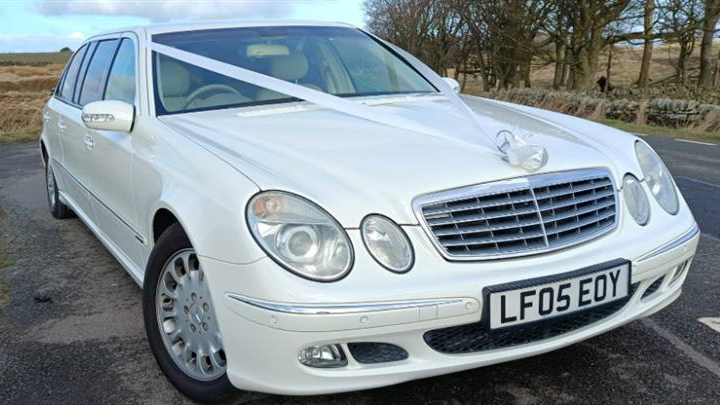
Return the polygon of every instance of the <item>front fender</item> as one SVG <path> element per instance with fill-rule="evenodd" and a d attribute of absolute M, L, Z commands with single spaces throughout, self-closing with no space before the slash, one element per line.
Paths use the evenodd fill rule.
<path fill-rule="evenodd" d="M 150 136 L 134 135 L 133 139 L 137 153 L 133 166 L 133 186 L 138 216 L 143 224 L 143 232 L 147 237 L 148 256 L 158 235 L 153 235 L 153 221 L 157 212 L 162 209 L 170 211 L 183 227 L 198 255 L 230 263 L 243 264 L 250 263 L 265 256 L 264 252 L 257 246 L 245 222 L 245 207 L 248 200 L 260 190 L 253 182 L 222 160 L 191 140 L 168 129 L 162 124 L 153 121 L 136 123 L 144 128 L 136 134 L 163 134 Z"/>

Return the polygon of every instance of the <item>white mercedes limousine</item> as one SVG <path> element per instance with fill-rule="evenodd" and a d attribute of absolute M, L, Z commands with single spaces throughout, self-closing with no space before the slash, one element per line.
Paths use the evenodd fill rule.
<path fill-rule="evenodd" d="M 678 298 L 700 236 L 696 222 L 663 162 L 643 140 L 618 130 L 556 113 L 458 94 L 457 82 L 437 75 L 410 54 L 354 26 L 310 22 L 227 22 L 152 26 L 112 32 L 88 39 L 73 55 L 45 109 L 40 149 L 46 170 L 48 204 L 55 218 L 77 214 L 143 289 L 143 312 L 150 349 L 167 378 L 188 397 L 201 400 L 221 399 L 237 389 L 286 394 L 316 394 L 365 389 L 532 356 L 584 340 L 660 310 Z"/>

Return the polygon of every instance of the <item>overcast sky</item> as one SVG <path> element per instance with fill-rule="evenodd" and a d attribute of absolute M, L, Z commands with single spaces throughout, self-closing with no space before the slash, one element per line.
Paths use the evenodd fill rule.
<path fill-rule="evenodd" d="M 0 0 L 0 52 L 23 52 L 56 51 L 65 46 L 74 49 L 87 37 L 103 31 L 123 27 L 161 22 L 206 19 L 242 18 L 255 19 L 289 18 L 347 22 L 359 26 L 363 26 L 362 0 Z"/>

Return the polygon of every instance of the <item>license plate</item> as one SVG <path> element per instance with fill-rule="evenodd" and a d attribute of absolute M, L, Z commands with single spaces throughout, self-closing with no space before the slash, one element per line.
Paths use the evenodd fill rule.
<path fill-rule="evenodd" d="M 548 319 L 584 310 L 627 297 L 630 289 L 630 263 L 626 261 L 617 261 L 603 265 L 546 278 L 528 280 L 496 286 L 488 287 L 484 290 L 490 322 L 490 329 L 504 328 Z"/>

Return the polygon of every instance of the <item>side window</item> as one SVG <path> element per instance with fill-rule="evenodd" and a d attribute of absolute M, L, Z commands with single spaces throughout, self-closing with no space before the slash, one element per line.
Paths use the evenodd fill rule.
<path fill-rule="evenodd" d="M 98 43 L 97 41 L 92 41 L 87 47 L 86 54 L 80 67 L 77 81 L 75 85 L 74 96 L 73 102 L 77 104 L 80 96 L 80 92 L 82 84 L 86 75 L 89 63 L 97 47 Z"/>
<path fill-rule="evenodd" d="M 133 105 L 135 101 L 136 82 L 135 79 L 135 50 L 132 40 L 125 38 L 122 42 L 115 57 L 112 67 L 108 76 L 107 85 L 104 100 L 117 100 L 124 101 Z"/>
<path fill-rule="evenodd" d="M 87 46 L 82 46 L 75 54 L 67 67 L 63 81 L 57 92 L 58 97 L 67 100 L 72 100 L 74 89 L 78 74 L 79 68 L 82 62 L 85 53 L 87 49 Z"/>
<path fill-rule="evenodd" d="M 93 101 L 101 100 L 104 88 L 104 84 L 107 72 L 117 45 L 117 40 L 108 40 L 104 41 L 100 41 L 87 68 L 84 81 L 83 81 L 78 104 L 83 105 Z"/>

